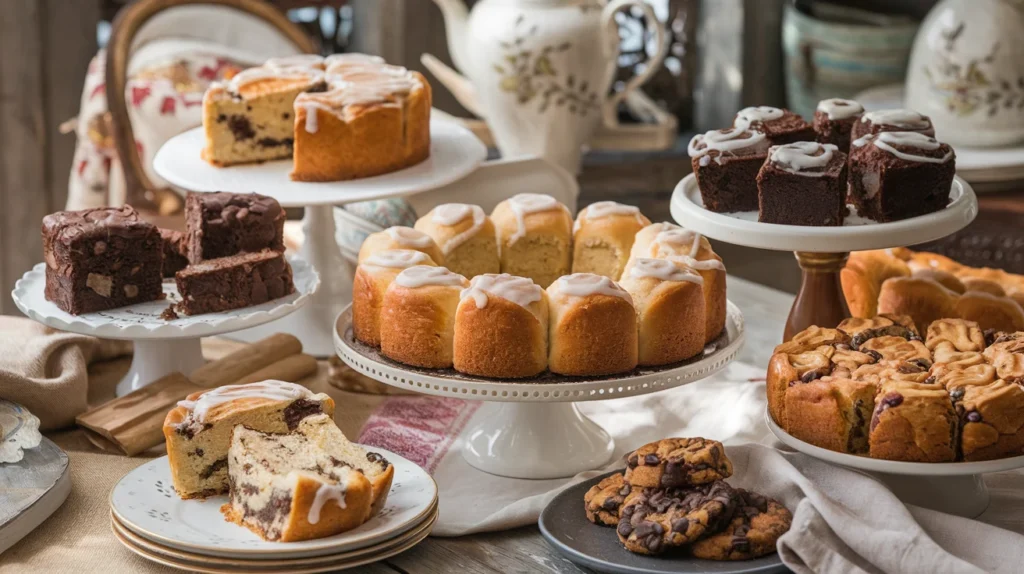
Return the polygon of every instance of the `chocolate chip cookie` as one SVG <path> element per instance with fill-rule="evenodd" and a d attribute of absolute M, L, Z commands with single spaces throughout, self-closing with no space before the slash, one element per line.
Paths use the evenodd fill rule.
<path fill-rule="evenodd" d="M 631 491 L 630 485 L 624 481 L 624 473 L 617 473 L 604 478 L 597 484 L 590 488 L 584 497 L 586 516 L 592 523 L 610 526 L 616 526 L 619 521 L 619 512 L 621 506 Z"/>
<path fill-rule="evenodd" d="M 790 528 L 792 521 L 792 514 L 779 503 L 760 494 L 742 489 L 734 489 L 738 500 L 732 519 L 722 531 L 699 540 L 692 544 L 690 548 L 692 555 L 698 558 L 714 560 L 746 560 L 766 555 L 775 551 L 778 539 Z"/>
<path fill-rule="evenodd" d="M 701 438 L 668 438 L 642 446 L 627 457 L 626 482 L 635 487 L 652 488 L 678 488 L 704 484 L 727 478 L 732 474 L 732 464 L 726 455 L 723 445 L 717 441 Z"/>
<path fill-rule="evenodd" d="M 691 543 L 708 533 L 719 531 L 731 517 L 738 502 L 738 497 L 734 489 L 723 481 L 716 481 L 709 484 L 680 489 L 640 489 L 635 486 L 621 508 L 617 532 L 619 539 L 629 551 L 642 554 L 658 554 L 672 548 Z"/>

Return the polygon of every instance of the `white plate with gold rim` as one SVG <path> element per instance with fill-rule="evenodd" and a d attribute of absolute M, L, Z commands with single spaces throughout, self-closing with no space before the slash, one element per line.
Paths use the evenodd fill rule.
<path fill-rule="evenodd" d="M 372 545 L 396 537 L 423 522 L 435 504 L 437 497 L 437 488 L 432 478 L 416 464 L 398 455 L 379 448 L 369 449 L 382 455 L 395 466 L 395 476 L 386 504 L 378 515 L 358 528 L 328 538 L 288 543 L 264 541 L 247 529 L 225 520 L 219 507 L 227 501 L 226 494 L 201 500 L 181 500 L 174 491 L 167 457 L 156 458 L 126 474 L 115 486 L 110 495 L 111 512 L 121 524 L 136 534 L 159 544 L 196 554 L 233 558 L 254 558 L 281 559 L 338 554 Z"/>

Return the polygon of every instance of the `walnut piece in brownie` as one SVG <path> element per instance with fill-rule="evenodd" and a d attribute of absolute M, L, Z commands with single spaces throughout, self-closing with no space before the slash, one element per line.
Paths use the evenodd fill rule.
<path fill-rule="evenodd" d="M 183 232 L 161 228 L 159 231 L 162 241 L 163 249 L 163 277 L 167 278 L 174 277 L 177 271 L 183 269 L 189 264 L 186 238 Z"/>
<path fill-rule="evenodd" d="M 863 113 L 857 122 L 853 125 L 850 136 L 852 141 L 869 134 L 877 134 L 883 132 L 917 132 L 931 137 L 935 135 L 933 125 L 929 117 L 911 110 L 899 109 L 886 109 Z"/>
<path fill-rule="evenodd" d="M 758 210 L 757 174 L 767 155 L 769 143 L 764 133 L 738 128 L 721 129 L 694 136 L 689 143 L 688 152 L 704 205 L 709 210 L 721 213 Z"/>
<path fill-rule="evenodd" d="M 718 481 L 690 488 L 677 489 L 673 488 L 663 489 L 658 488 L 634 489 L 620 510 L 620 518 L 616 531 L 619 539 L 629 551 L 642 554 L 659 554 L 668 550 L 688 544 L 711 532 L 715 532 L 724 526 L 731 517 L 738 501 L 736 491 L 724 481 Z"/>
<path fill-rule="evenodd" d="M 901 220 L 943 210 L 948 203 L 951 187 L 956 169 L 954 152 L 950 146 L 924 134 L 912 132 L 883 132 L 867 135 L 852 142 L 849 160 L 849 201 L 855 205 L 860 215 L 882 222 Z"/>
<path fill-rule="evenodd" d="M 812 125 L 804 120 L 801 116 L 788 110 L 767 106 L 755 106 L 742 109 L 737 114 L 734 121 L 734 127 L 742 129 L 748 129 L 761 132 L 765 134 L 771 145 L 779 145 L 801 141 L 814 141 L 815 133 Z"/>
<path fill-rule="evenodd" d="M 760 494 L 742 489 L 736 489 L 738 502 L 732 519 L 725 529 L 695 542 L 691 547 L 691 554 L 698 558 L 714 560 L 748 560 L 775 552 L 778 539 L 790 529 L 792 522 L 792 514 L 781 504 Z"/>
<path fill-rule="evenodd" d="M 244 253 L 191 265 L 176 274 L 176 283 L 182 299 L 178 306 L 178 311 L 186 315 L 193 315 L 217 312 L 257 305 L 291 294 L 295 291 L 291 269 L 282 252 L 268 251 L 254 253 Z"/>
<path fill-rule="evenodd" d="M 42 235 L 46 274 L 45 297 L 66 312 L 76 315 L 109 309 L 162 298 L 162 243 L 157 227 L 141 219 L 131 206 L 117 208 L 98 208 L 79 211 L 65 211 L 47 215 L 42 222 Z"/>
<path fill-rule="evenodd" d="M 846 211 L 847 171 L 845 154 L 832 144 L 820 144 L 816 142 L 797 142 L 771 148 L 767 159 L 758 173 L 757 180 L 759 195 L 759 222 L 808 226 L 842 226 Z"/>
<path fill-rule="evenodd" d="M 283 228 L 286 216 L 280 205 L 275 199 L 257 194 L 216 193 L 189 193 L 186 199 L 186 230 L 189 262 L 196 263 L 209 259 L 224 257 L 244 252 L 258 252 L 264 250 L 284 251 Z"/>
<path fill-rule="evenodd" d="M 833 98 L 820 101 L 814 115 L 813 126 L 818 142 L 836 145 L 841 152 L 848 153 L 851 140 L 851 132 L 854 125 L 862 116 L 864 109 L 857 101 L 845 99 Z"/>
<path fill-rule="evenodd" d="M 627 456 L 627 469 L 624 479 L 634 487 L 653 488 L 672 488 L 699 485 L 727 478 L 732 474 L 732 464 L 726 455 L 723 445 L 717 441 L 696 437 L 698 438 L 668 438 L 646 444 Z"/>

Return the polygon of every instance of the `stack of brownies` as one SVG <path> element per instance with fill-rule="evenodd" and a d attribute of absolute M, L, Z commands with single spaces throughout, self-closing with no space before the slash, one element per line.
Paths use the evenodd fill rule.
<path fill-rule="evenodd" d="M 900 220 L 945 209 L 955 171 L 955 156 L 951 147 L 934 139 L 934 131 L 929 117 L 907 110 L 866 111 L 853 100 L 829 99 L 818 104 L 813 125 L 789 110 L 763 106 L 745 108 L 738 113 L 732 127 L 696 135 L 690 142 L 689 153 L 705 207 L 714 212 L 758 211 L 760 222 L 812 226 L 842 226 L 851 203 L 862 216 L 881 222 Z"/>
<path fill-rule="evenodd" d="M 217 312 L 260 304 L 293 293 L 292 269 L 284 257 L 283 228 L 286 214 L 276 200 L 256 194 L 211 193 L 191 194 L 186 198 L 186 232 L 160 229 L 142 220 L 131 206 L 59 212 L 44 217 L 42 227 L 46 272 L 46 298 L 68 313 L 76 315 L 162 299 L 162 277 L 174 277 L 181 297 L 176 310 L 187 315 Z M 176 317 L 173 308 L 163 315 L 169 319 Z"/>

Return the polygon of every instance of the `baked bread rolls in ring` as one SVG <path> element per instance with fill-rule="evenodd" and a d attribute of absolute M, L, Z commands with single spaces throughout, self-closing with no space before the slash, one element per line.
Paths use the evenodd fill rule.
<path fill-rule="evenodd" d="M 550 196 L 541 194 L 523 193 L 502 202 L 496 206 L 491 216 L 496 229 L 502 273 L 530 278 L 543 289 L 560 277 L 570 273 L 572 250 L 572 228 L 573 222 L 567 207 Z"/>
<path fill-rule="evenodd" d="M 417 265 L 436 266 L 434 261 L 423 252 L 408 250 L 383 250 L 369 256 L 357 266 L 353 283 L 353 329 L 356 339 L 366 344 L 380 347 L 380 312 L 386 290 L 394 279 L 402 270 Z"/>
<path fill-rule="evenodd" d="M 401 249 L 418 251 L 428 255 L 435 265 L 445 265 L 445 259 L 441 250 L 431 237 L 425 233 L 409 227 L 394 226 L 370 235 L 364 240 L 358 255 L 358 263 L 362 263 L 368 257 L 380 251 Z"/>
<path fill-rule="evenodd" d="M 450 203 L 437 206 L 416 222 L 415 229 L 429 235 L 440 248 L 445 260 L 444 265 L 450 270 L 467 278 L 489 273 L 495 274 L 500 272 L 500 261 L 494 224 L 478 205 Z"/>
<path fill-rule="evenodd" d="M 578 214 L 573 226 L 573 273 L 591 273 L 604 276 L 616 281 L 620 278 L 630 255 L 636 235 L 639 231 L 650 224 L 649 220 L 639 212 L 639 208 L 610 201 L 603 201 L 589 205 Z"/>
<path fill-rule="evenodd" d="M 684 360 L 702 352 L 705 344 L 705 309 L 703 293 L 703 279 L 697 271 L 682 263 L 661 259 L 637 258 L 620 284 L 631 296 L 638 314 L 638 365 L 651 366 L 668 364 Z"/>
<path fill-rule="evenodd" d="M 470 285 L 466 278 L 443 267 L 417 265 L 403 270 L 394 279 L 385 292 L 381 309 L 380 331 L 381 351 L 387 357 L 406 364 L 427 368 L 450 368 L 453 364 L 453 353 L 455 318 L 461 291 Z"/>
<path fill-rule="evenodd" d="M 551 372 L 569 376 L 604 375 L 629 371 L 636 367 L 638 359 L 638 333 L 636 312 L 629 293 L 606 276 L 589 273 L 576 273 L 558 278 L 547 290 L 550 320 L 548 366 Z"/>

